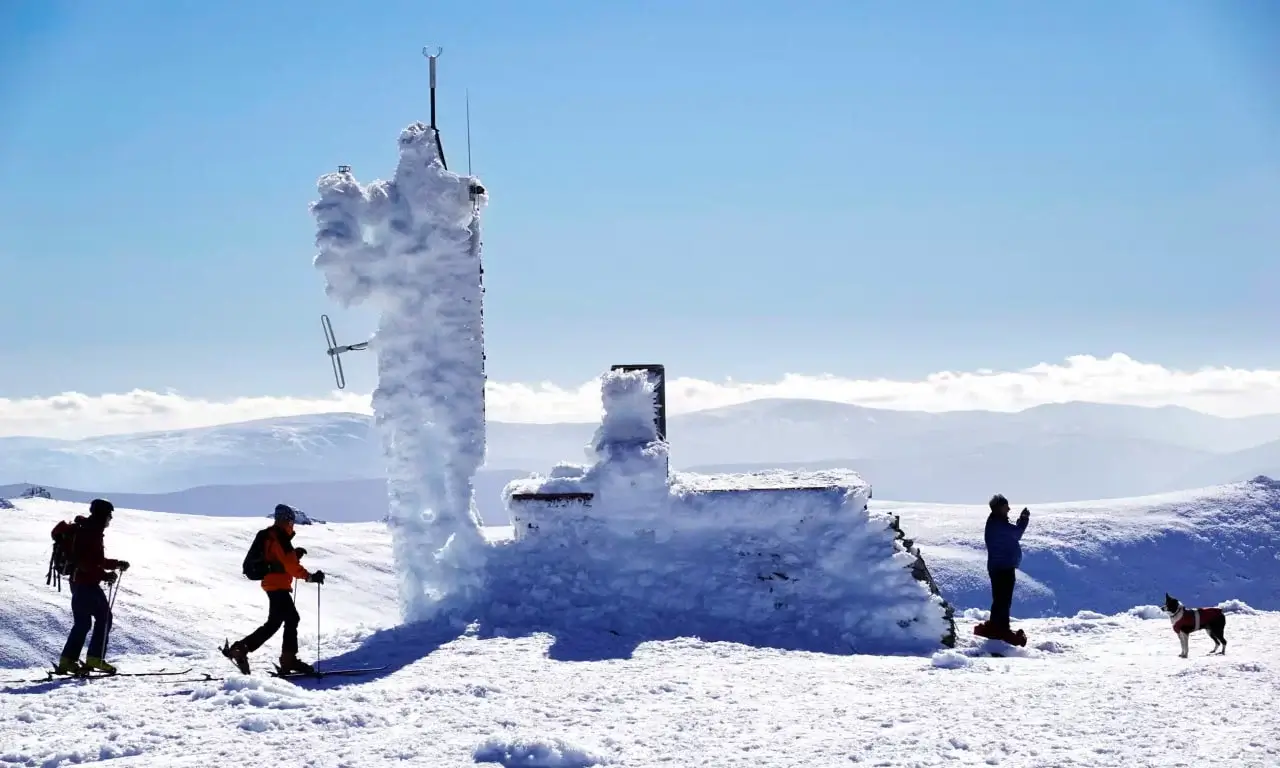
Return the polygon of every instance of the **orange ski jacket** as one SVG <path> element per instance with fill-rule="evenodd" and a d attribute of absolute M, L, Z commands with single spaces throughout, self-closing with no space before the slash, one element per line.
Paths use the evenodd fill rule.
<path fill-rule="evenodd" d="M 274 563 L 283 570 L 270 572 L 262 579 L 261 584 L 264 591 L 292 591 L 294 579 L 308 579 L 311 573 L 300 565 L 297 555 L 290 542 L 294 535 L 292 530 L 282 529 L 278 526 L 272 526 L 274 535 L 267 536 L 264 545 L 264 557 L 269 564 Z"/>

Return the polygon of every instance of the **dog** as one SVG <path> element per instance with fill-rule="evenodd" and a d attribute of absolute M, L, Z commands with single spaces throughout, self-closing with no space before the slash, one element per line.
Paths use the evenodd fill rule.
<path fill-rule="evenodd" d="M 1198 608 L 1186 608 L 1175 598 L 1166 593 L 1165 598 L 1165 611 L 1169 614 L 1173 629 L 1179 639 L 1181 646 L 1180 658 L 1187 658 L 1189 650 L 1189 638 L 1192 633 L 1204 629 L 1214 642 L 1214 647 L 1208 655 L 1218 654 L 1225 655 L 1227 643 L 1224 633 L 1226 618 L 1222 609 L 1212 607 Z"/>

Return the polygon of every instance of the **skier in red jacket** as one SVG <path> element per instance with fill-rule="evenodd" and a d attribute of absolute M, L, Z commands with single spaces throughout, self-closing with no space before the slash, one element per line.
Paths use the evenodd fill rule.
<path fill-rule="evenodd" d="M 113 516 L 114 508 L 112 503 L 103 499 L 94 499 L 89 505 L 89 517 L 77 516 L 75 520 L 77 530 L 73 555 L 74 569 L 70 579 L 71 605 L 74 622 L 56 668 L 58 674 L 78 674 L 91 670 L 115 674 L 116 668 L 103 659 L 107 635 L 112 621 L 110 605 L 101 584 L 115 582 L 119 575 L 113 571 L 123 572 L 129 568 L 128 561 L 106 558 L 104 551 L 104 533 Z M 92 625 L 92 631 L 85 663 L 80 665 L 79 656 Z"/>

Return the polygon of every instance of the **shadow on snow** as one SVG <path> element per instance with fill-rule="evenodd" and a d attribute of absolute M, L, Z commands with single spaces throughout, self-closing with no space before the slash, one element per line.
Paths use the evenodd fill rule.
<path fill-rule="evenodd" d="M 387 668 L 358 676 L 339 676 L 306 682 L 329 687 L 352 685 L 391 675 L 459 639 L 517 639 L 543 634 L 553 637 L 546 656 L 559 662 L 590 662 L 631 658 L 639 644 L 687 638 L 711 643 L 718 642 L 781 650 L 846 655 L 928 655 L 942 647 L 941 643 L 915 642 L 887 639 L 852 645 L 817 623 L 810 631 L 800 631 L 783 620 L 764 625 L 714 618 L 695 613 L 660 613 L 645 605 L 622 603 L 583 606 L 558 610 L 541 610 L 491 601 L 458 605 L 442 614 L 452 617 L 398 626 L 376 631 L 355 648 L 321 661 L 319 671 L 369 667 Z"/>

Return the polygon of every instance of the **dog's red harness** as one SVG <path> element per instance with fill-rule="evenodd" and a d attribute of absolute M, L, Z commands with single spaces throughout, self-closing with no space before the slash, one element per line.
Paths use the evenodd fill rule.
<path fill-rule="evenodd" d="M 1223 610 L 1216 608 L 1183 608 L 1183 614 L 1173 625 L 1173 631 L 1177 634 L 1185 633 L 1189 634 L 1203 628 L 1208 624 L 1220 619 L 1223 615 Z"/>

